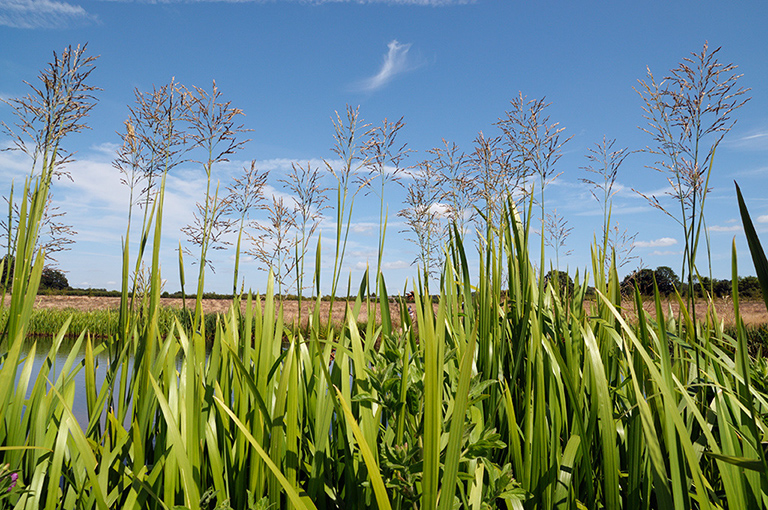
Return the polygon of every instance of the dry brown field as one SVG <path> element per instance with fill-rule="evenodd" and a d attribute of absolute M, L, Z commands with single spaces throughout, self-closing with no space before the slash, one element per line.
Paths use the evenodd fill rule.
<path fill-rule="evenodd" d="M 757 300 L 739 301 L 739 311 L 745 324 L 748 325 L 757 325 L 768 324 L 768 311 L 764 302 Z M 727 325 L 734 325 L 735 317 L 733 302 L 731 298 L 717 298 L 713 303 L 717 317 Z M 665 300 L 663 305 L 665 314 L 669 317 L 670 309 L 676 317 L 680 309 L 676 300 Z M 637 317 L 636 308 L 634 301 L 627 301 L 623 303 L 626 316 L 633 319 Z M 710 307 L 710 306 L 705 300 L 697 301 L 696 308 L 697 317 L 705 317 Z M 655 316 L 655 302 L 651 299 L 645 299 L 643 303 L 643 309 L 647 312 Z"/>
<path fill-rule="evenodd" d="M 119 309 L 120 297 L 63 296 L 57 295 L 37 295 L 35 302 L 35 308 L 42 309 L 72 309 L 82 311 L 105 309 Z M 232 303 L 230 299 L 203 299 L 203 309 L 205 313 L 223 313 L 228 311 Z M 288 323 L 296 320 L 298 316 L 298 301 L 292 300 L 287 300 L 282 303 L 284 321 Z M 333 309 L 332 322 L 341 322 L 344 318 L 344 313 L 347 306 L 353 306 L 355 302 L 349 302 L 342 300 L 336 300 Z M 182 308 L 183 303 L 181 298 L 161 298 L 161 306 Z M 400 324 L 398 304 L 390 302 L 390 312 L 394 326 L 398 328 Z M 314 300 L 302 301 L 302 318 L 307 317 L 315 304 Z M 322 301 L 320 307 L 320 316 L 323 321 L 327 319 L 330 308 L 330 302 Z M 367 322 L 368 314 L 365 306 L 363 306 L 358 317 L 358 321 Z M 187 299 L 186 306 L 194 308 L 195 303 L 194 299 Z M 375 309 L 377 318 L 381 315 L 376 304 Z M 244 298 L 241 308 L 245 310 L 246 304 Z M 9 300 L 6 296 L 6 305 Z"/>
<path fill-rule="evenodd" d="M 79 310 L 114 309 L 119 308 L 119 297 L 59 296 L 36 296 L 35 308 L 75 309 Z M 762 301 L 753 300 L 740 302 L 740 312 L 745 323 L 749 325 L 768 324 L 768 311 Z M 713 304 L 719 318 L 729 325 L 733 324 L 734 320 L 733 302 L 729 299 L 716 299 Z M 228 299 L 205 299 L 203 303 L 204 312 L 226 312 L 232 303 Z M 287 322 L 298 316 L 298 302 L 291 300 L 283 301 L 284 317 Z M 342 320 L 347 301 L 335 301 L 332 320 L 337 321 Z M 630 321 L 636 317 L 634 301 L 627 301 L 623 304 L 625 315 Z M 162 298 L 160 303 L 164 306 L 181 308 L 183 300 L 176 298 Z M 668 315 L 670 308 L 676 316 L 679 309 L 675 300 L 664 300 L 664 310 Z M 709 305 L 701 300 L 697 305 L 697 316 L 704 317 Z M 645 310 L 655 315 L 655 306 L 652 299 L 645 299 L 643 306 Z M 399 315 L 398 306 L 393 303 L 390 307 L 393 320 L 399 325 Z M 309 309 L 314 305 L 314 301 L 302 302 L 302 315 L 306 317 Z M 321 317 L 327 318 L 329 310 L 329 302 L 323 301 L 321 305 Z M 367 312 L 363 306 L 359 320 L 367 322 Z M 194 301 L 187 300 L 187 306 L 194 305 Z"/>

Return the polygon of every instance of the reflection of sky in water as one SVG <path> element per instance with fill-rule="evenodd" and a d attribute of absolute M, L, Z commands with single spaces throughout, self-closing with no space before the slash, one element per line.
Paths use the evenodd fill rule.
<path fill-rule="evenodd" d="M 88 412 L 85 387 L 85 349 L 81 348 L 79 352 L 75 353 L 68 374 L 75 374 L 72 378 L 74 382 L 74 396 L 71 402 L 67 402 L 81 427 L 85 430 L 88 424 Z M 49 356 L 51 341 L 43 339 L 39 341 L 32 362 L 32 366 L 28 383 L 25 394 L 25 399 L 29 399 L 41 369 Z M 52 385 L 57 382 L 67 364 L 68 359 L 72 351 L 72 345 L 62 345 L 52 362 L 45 386 L 46 393 L 51 392 Z M 97 396 L 103 386 L 109 361 L 105 350 L 97 354 L 93 353 L 96 366 L 95 374 L 96 390 Z M 33 344 L 29 342 L 22 350 L 20 361 L 16 375 L 15 384 L 17 388 L 24 366 L 28 359 Z M 118 398 L 119 378 L 115 383 L 114 399 Z M 130 421 L 130 407 L 126 415 L 126 426 Z M 101 423 L 104 424 L 106 413 L 102 412 Z M 131 359 L 128 364 L 132 368 L 133 360 Z M 54 400 L 58 398 L 54 393 Z M 130 372 L 128 382 L 130 384 Z"/>

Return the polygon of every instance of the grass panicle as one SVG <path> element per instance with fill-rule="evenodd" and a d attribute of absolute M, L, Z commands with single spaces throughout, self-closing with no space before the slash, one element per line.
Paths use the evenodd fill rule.
<path fill-rule="evenodd" d="M 476 263 L 470 263 L 459 222 L 452 224 L 436 292 L 421 273 L 412 283 L 413 303 L 398 297 L 396 314 L 384 303 L 379 314 L 372 313 L 371 285 L 381 298 L 388 295 L 383 276 L 366 271 L 341 323 L 333 324 L 320 314 L 321 243 L 316 244 L 314 284 L 317 300 L 299 329 L 286 319 L 276 272 L 270 272 L 264 294 L 235 296 L 228 311 L 204 321 L 200 311 L 206 251 L 200 253 L 196 313 L 170 314 L 159 305 L 162 286 L 160 257 L 166 177 L 174 162 L 173 126 L 164 125 L 153 157 L 162 162 L 151 196 L 146 196 L 138 250 L 130 253 L 127 234 L 123 248 L 123 301 L 116 320 L 112 311 L 93 320 L 115 324 L 98 342 L 96 327 L 66 318 L 46 343 L 28 338 L 44 256 L 37 243 L 53 166 L 25 183 L 15 235 L 13 281 L 0 347 L 0 476 L 15 472 L 17 487 L 0 505 L 15 508 L 235 509 L 454 508 L 560 509 L 567 508 L 687 509 L 768 508 L 768 470 L 763 440 L 768 412 L 768 369 L 763 359 L 751 357 L 740 312 L 738 283 L 731 290 L 736 325 L 729 335 L 713 316 L 697 320 L 678 294 L 679 315 L 665 308 L 656 285 L 650 313 L 645 311 L 639 290 L 634 291 L 637 318 L 630 321 L 622 303 L 616 257 L 608 257 L 602 236 L 593 247 L 592 274 L 576 272 L 572 289 L 560 288 L 560 278 L 546 279 L 531 257 L 532 193 L 523 207 L 509 194 L 493 215 L 486 214 Z M 336 243 L 331 287 L 337 292 L 356 191 L 351 181 L 362 160 L 358 137 L 366 129 L 351 108 L 344 123 L 337 118 L 337 153 L 343 163 L 327 167 L 337 178 Z M 238 147 L 230 120 L 238 113 L 225 103 L 208 112 L 222 116 L 221 150 L 209 143 L 206 169 Z M 761 285 L 766 286 L 765 258 L 739 192 L 740 205 Z M 202 247 L 214 243 L 210 212 L 203 212 Z M 556 124 L 549 127 L 553 165 L 559 150 Z M 136 272 L 146 264 L 144 292 L 136 292 Z M 74 403 L 83 394 L 87 415 L 75 416 Z M 594 283 L 595 300 L 586 298 L 589 281 Z M 734 248 L 733 282 L 739 282 Z M 548 165 L 540 184 L 553 176 Z M 200 143 L 214 139 L 198 132 Z"/>

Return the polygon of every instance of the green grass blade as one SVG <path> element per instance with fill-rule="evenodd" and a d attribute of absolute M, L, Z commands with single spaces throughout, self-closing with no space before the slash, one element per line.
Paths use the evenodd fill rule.
<path fill-rule="evenodd" d="M 473 371 L 473 363 L 475 356 L 475 351 L 477 335 L 476 327 L 469 336 L 469 342 L 465 349 L 461 361 L 458 384 L 453 405 L 453 414 L 449 431 L 449 436 L 445 457 L 445 465 L 443 474 L 439 510 L 450 510 L 453 504 L 459 466 L 461 444 L 464 432 L 466 410 L 467 412 L 470 383 Z"/>
<path fill-rule="evenodd" d="M 294 486 L 292 486 L 271 459 L 267 453 L 256 440 L 245 425 L 238 418 L 219 396 L 214 395 L 214 399 L 219 408 L 232 420 L 276 478 L 280 484 L 293 505 L 300 509 L 316 509 L 315 505 L 307 496 L 299 494 Z"/>
<path fill-rule="evenodd" d="M 381 510 L 391 510 L 391 505 L 381 475 L 379 467 L 368 443 L 362 431 L 356 421 L 348 404 L 344 398 L 342 393 L 338 388 L 334 387 L 338 399 L 348 423 L 352 429 L 367 468 L 378 506 Z"/>
<path fill-rule="evenodd" d="M 569 508 L 569 494 L 572 488 L 572 483 L 574 470 L 580 450 L 581 438 L 576 435 L 572 435 L 568 441 L 564 450 L 561 460 L 558 483 L 555 493 L 554 503 L 556 508 Z"/>
<path fill-rule="evenodd" d="M 184 489 L 184 495 L 185 505 L 189 508 L 194 509 L 199 508 L 200 496 L 198 486 L 195 480 L 192 465 L 187 455 L 185 445 L 180 431 L 176 423 L 177 421 L 175 416 L 169 405 L 169 403 L 154 377 L 150 374 L 149 379 L 166 422 L 166 429 L 169 436 L 171 449 L 168 456 L 178 464 L 179 473 Z"/>
<path fill-rule="evenodd" d="M 607 508 L 620 508 L 620 492 L 619 475 L 620 471 L 617 441 L 616 425 L 613 415 L 613 405 L 602 359 L 595 338 L 591 329 L 585 329 L 582 333 L 584 338 L 593 379 L 593 388 L 596 393 L 597 403 L 597 413 L 600 424 L 600 434 L 602 446 L 601 454 L 603 461 L 603 488 L 605 496 L 605 503 Z"/>
<path fill-rule="evenodd" d="M 763 299 L 768 310 L 768 260 L 762 247 L 749 214 L 738 184 L 735 183 L 740 213 L 745 232 L 758 279 L 761 287 Z"/>

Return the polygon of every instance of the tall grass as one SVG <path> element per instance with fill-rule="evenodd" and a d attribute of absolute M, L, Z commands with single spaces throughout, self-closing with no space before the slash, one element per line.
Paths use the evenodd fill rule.
<path fill-rule="evenodd" d="M 586 299 L 587 275 L 576 274 L 573 293 L 558 293 L 557 278 L 545 285 L 529 257 L 530 206 L 523 222 L 511 197 L 485 233 L 478 268 L 470 268 L 458 227 L 453 228 L 435 305 L 422 279 L 415 283 L 413 316 L 401 301 L 398 328 L 384 305 L 380 317 L 357 322 L 369 294 L 367 272 L 340 328 L 323 324 L 316 305 L 304 330 L 287 327 L 271 276 L 264 296 L 243 295 L 211 326 L 175 319 L 167 331 L 161 324 L 159 259 L 165 176 L 163 171 L 141 232 L 151 269 L 141 305 L 121 307 L 118 332 L 96 346 L 87 334 L 79 334 L 55 378 L 51 369 L 72 324 L 65 323 L 54 338 L 39 374 L 31 373 L 38 343 L 22 358 L 44 254 L 33 250 L 49 182 L 44 175 L 29 181 L 16 238 L 13 292 L 0 360 L 0 464 L 18 475 L 17 484 L 0 504 L 16 508 L 250 508 L 332 509 L 337 508 L 532 508 L 762 508 L 768 506 L 768 467 L 763 446 L 768 406 L 764 365 L 756 364 L 747 351 L 745 329 L 738 316 L 738 288 L 732 290 L 737 334 L 728 336 L 714 314 L 695 326 L 682 301 L 680 318 L 666 314 L 657 291 L 654 315 L 639 310 L 637 323 L 628 323 L 623 316 L 616 265 L 599 246 L 593 247 L 593 279 L 599 305 L 592 311 Z M 332 285 L 336 289 L 347 230 L 340 212 L 352 213 L 344 173 L 339 170 L 337 246 Z M 79 422 L 72 411 L 76 374 L 84 373 L 87 422 Z M 201 343 L 202 328 L 213 330 L 213 346 L 207 354 Z M 96 366 L 103 353 L 107 358 L 103 383 L 96 380 Z M 142 267 L 143 247 L 133 261 L 125 248 L 125 266 Z M 384 280 L 376 276 L 380 296 L 387 295 Z M 339 151 L 349 165 L 355 153 Z M 122 288 L 132 285 L 126 268 Z M 764 261 L 759 273 L 765 285 Z M 354 128 L 356 112 L 348 118 Z"/>
<path fill-rule="evenodd" d="M 33 309 L 28 325 L 28 334 L 37 337 L 53 338 L 59 333 L 64 325 L 68 324 L 65 334 L 67 338 L 79 336 L 82 332 L 87 332 L 96 340 L 107 339 L 119 333 L 119 310 L 108 309 L 100 310 L 78 310 L 66 309 Z M 160 333 L 164 336 L 171 332 L 177 322 L 186 327 L 192 327 L 190 316 L 187 310 L 173 307 L 160 307 L 158 318 L 158 325 Z M 216 322 L 219 318 L 217 313 L 206 313 L 203 319 L 205 330 L 211 332 L 205 339 L 212 345 Z M 7 321 L 10 313 L 10 309 L 3 309 L 0 315 L 0 330 Z M 146 317 L 139 317 L 137 323 L 140 327 L 146 321 Z"/>
<path fill-rule="evenodd" d="M 455 230 L 436 308 L 426 294 L 417 291 L 414 322 L 402 305 L 402 328 L 354 320 L 364 304 L 361 297 L 350 306 L 346 325 L 327 336 L 316 311 L 304 332 L 285 327 L 271 283 L 262 301 L 245 295 L 246 311 L 241 315 L 233 308 L 215 324 L 214 344 L 208 356 L 197 353 L 190 327 L 177 320 L 164 335 L 156 307 L 144 326 L 135 321 L 124 346 L 119 334 L 97 346 L 81 334 L 71 352 L 85 351 L 85 361 L 77 364 L 73 354 L 55 380 L 48 380 L 50 367 L 70 325 L 66 323 L 51 345 L 47 359 L 36 379 L 30 372 L 35 343 L 26 359 L 17 358 L 24 336 L 13 337 L 2 364 L 2 376 L 19 371 L 18 383 L 3 386 L 2 461 L 19 474 L 19 486 L 26 490 L 12 502 L 15 507 L 186 508 L 415 508 L 601 508 L 756 508 L 765 506 L 766 470 L 762 445 L 766 399 L 764 386 L 752 383 L 752 362 L 747 354 L 743 324 L 733 339 L 716 327 L 704 329 L 703 373 L 697 374 L 694 353 L 686 341 L 685 325 L 666 315 L 657 294 L 655 317 L 642 314 L 636 326 L 622 318 L 615 268 L 598 291 L 600 309 L 595 317 L 585 307 L 586 284 L 577 277 L 575 292 L 563 302 L 550 282 L 539 297 L 538 277 L 528 257 L 528 232 L 508 203 L 507 221 L 488 238 L 477 286 L 472 286 L 461 237 Z M 85 371 L 88 423 L 79 423 L 72 413 L 75 373 Z M 95 356 L 103 350 L 109 354 L 106 380 L 95 383 Z"/>

